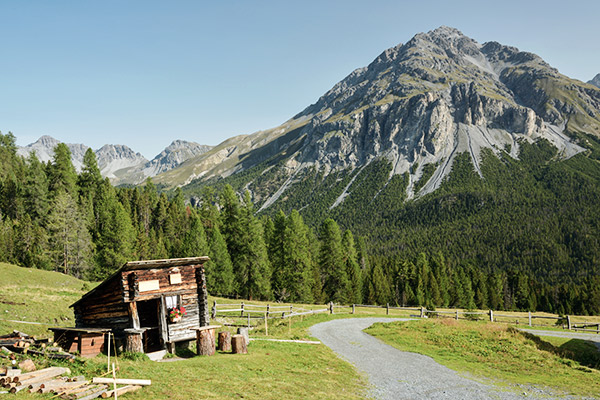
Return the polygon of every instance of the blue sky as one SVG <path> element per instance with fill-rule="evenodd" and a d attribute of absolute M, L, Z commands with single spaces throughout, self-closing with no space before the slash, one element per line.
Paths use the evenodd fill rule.
<path fill-rule="evenodd" d="M 492 40 L 538 54 L 565 75 L 585 81 L 600 73 L 600 2 L 596 1 L 382 1 L 328 0 L 278 1 L 122 1 L 0 0 L 0 131 L 15 133 L 19 146 L 31 143 L 42 135 L 49 135 L 68 143 L 84 143 L 96 149 L 107 143 L 124 144 L 151 159 L 176 138 L 214 145 L 232 136 L 251 133 L 279 125 L 312 103 L 353 70 L 368 64 L 385 49 L 407 41 L 417 33 L 431 30 L 443 25 L 454 27 L 481 43 Z"/>

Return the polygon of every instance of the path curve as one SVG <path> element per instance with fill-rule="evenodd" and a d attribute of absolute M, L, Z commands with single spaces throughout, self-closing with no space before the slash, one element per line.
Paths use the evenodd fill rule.
<path fill-rule="evenodd" d="M 377 322 L 405 321 L 409 319 L 395 318 L 353 318 L 333 320 L 317 324 L 310 328 L 311 335 L 317 338 L 343 358 L 355 365 L 357 369 L 367 374 L 371 387 L 369 395 L 376 399 L 384 400 L 415 399 L 485 399 L 508 400 L 528 398 L 548 398 L 548 394 L 532 388 L 522 389 L 519 393 L 504 391 L 497 387 L 486 385 L 474 380 L 463 377 L 456 372 L 435 362 L 432 358 L 418 354 L 400 351 L 367 334 L 362 330 Z"/>

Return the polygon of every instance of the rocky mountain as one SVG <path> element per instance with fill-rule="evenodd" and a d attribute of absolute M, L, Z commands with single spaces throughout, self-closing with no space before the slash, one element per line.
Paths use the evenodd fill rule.
<path fill-rule="evenodd" d="M 110 145 L 108 144 L 95 151 L 99 167 L 103 176 L 113 180 L 117 178 L 116 173 L 121 170 L 126 169 L 147 163 L 148 161 L 144 156 L 139 153 L 137 153 L 125 145 Z"/>
<path fill-rule="evenodd" d="M 147 177 L 151 177 L 176 167 L 186 160 L 209 150 L 212 147 L 188 141 L 177 140 L 172 143 L 153 159 L 149 161 L 141 154 L 124 145 L 114 145 L 108 144 L 95 151 L 99 167 L 103 176 L 109 178 L 115 184 L 137 184 L 143 182 Z M 38 158 L 44 162 L 52 161 L 54 154 L 54 149 L 60 142 L 50 136 L 43 136 L 35 142 L 26 146 L 18 148 L 18 154 L 27 157 L 31 151 L 35 151 Z M 72 154 L 72 162 L 78 172 L 82 167 L 84 154 L 89 147 L 83 144 L 67 144 Z"/>
<path fill-rule="evenodd" d="M 23 147 L 18 147 L 17 154 L 26 157 L 34 150 L 38 159 L 43 162 L 47 162 L 52 160 L 54 155 L 54 148 L 61 142 L 50 136 L 44 135 L 35 142 Z M 83 157 L 88 147 L 82 144 L 67 144 L 67 145 L 71 152 L 73 165 L 75 166 L 76 170 L 80 171 L 82 166 Z"/>
<path fill-rule="evenodd" d="M 600 88 L 600 74 L 598 74 L 591 80 L 587 82 L 595 86 Z"/>
<path fill-rule="evenodd" d="M 450 172 L 457 156 L 466 153 L 481 177 L 480 161 L 484 150 L 518 159 L 521 143 L 545 139 L 558 149 L 558 159 L 566 159 L 583 151 L 589 137 L 600 137 L 600 90 L 562 75 L 536 55 L 494 42 L 480 44 L 454 28 L 442 27 L 430 32 L 418 34 L 408 42 L 385 51 L 368 66 L 356 70 L 326 93 L 315 103 L 279 127 L 249 135 L 232 138 L 209 151 L 156 178 L 158 182 L 172 186 L 194 183 L 192 188 L 234 176 L 253 194 L 255 202 L 265 209 L 293 195 L 295 185 L 303 182 L 312 170 L 324 176 L 341 171 L 356 178 L 371 162 L 385 160 L 393 165 L 389 180 L 398 175 L 406 175 L 408 182 L 405 189 L 408 199 L 430 193 L 438 188 Z M 329 206 L 336 207 L 350 194 L 353 180 L 338 191 Z"/>

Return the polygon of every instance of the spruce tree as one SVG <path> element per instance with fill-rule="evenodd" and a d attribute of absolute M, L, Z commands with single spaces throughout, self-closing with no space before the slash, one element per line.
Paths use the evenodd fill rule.
<path fill-rule="evenodd" d="M 331 301 L 339 303 L 349 303 L 348 293 L 352 290 L 347 276 L 346 267 L 344 263 L 340 229 L 337 223 L 333 219 L 329 218 L 322 223 L 320 236 L 321 246 L 319 261 L 322 274 L 325 278 L 323 288 L 327 301 Z"/>
<path fill-rule="evenodd" d="M 50 167 L 50 188 L 53 193 L 57 193 L 60 191 L 64 191 L 75 198 L 77 186 L 77 174 L 71 160 L 71 153 L 67 145 L 63 143 L 59 143 L 54 150 L 54 154 L 53 161 Z"/>
<path fill-rule="evenodd" d="M 213 225 L 208 231 L 209 256 L 210 260 L 206 265 L 206 270 L 208 290 L 212 293 L 216 295 L 232 296 L 235 292 L 235 278 L 231 258 L 227 250 L 227 245 L 224 238 L 221 234 L 217 225 Z"/>
<path fill-rule="evenodd" d="M 348 296 L 349 301 L 354 304 L 362 304 L 362 275 L 360 266 L 358 260 L 358 256 L 354 241 L 354 237 L 349 229 L 344 232 L 342 240 L 342 244 L 348 278 L 350 282 L 350 289 Z"/>

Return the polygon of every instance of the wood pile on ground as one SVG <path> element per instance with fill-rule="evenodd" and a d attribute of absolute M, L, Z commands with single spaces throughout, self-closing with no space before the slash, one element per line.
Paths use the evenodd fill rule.
<path fill-rule="evenodd" d="M 30 354 L 41 356 L 47 359 L 66 359 L 72 362 L 76 356 L 67 352 L 48 339 L 38 340 L 21 332 L 15 331 L 11 334 L 0 336 L 0 359 L 5 359 L 5 361 L 0 360 L 0 393 L 15 393 L 22 392 L 52 394 L 56 398 L 67 400 L 86 400 L 117 397 L 123 394 L 134 391 L 151 384 L 151 380 L 133 379 L 116 379 L 113 363 L 113 377 L 109 378 L 97 377 L 89 380 L 82 376 L 68 377 L 71 373 L 70 369 L 65 367 L 49 367 L 38 370 L 34 362 L 26 357 Z M 3 367 L 2 364 L 10 364 Z"/>
<path fill-rule="evenodd" d="M 19 331 L 13 331 L 12 333 L 0 336 L 0 357 L 6 358 L 8 356 L 12 353 L 27 354 L 42 356 L 49 359 L 62 359 L 73 360 L 77 357 L 75 355 L 65 351 L 49 339 L 37 339 Z"/>
<path fill-rule="evenodd" d="M 68 400 L 89 400 L 99 398 L 110 398 L 134 391 L 151 384 L 151 380 L 106 378 L 98 377 L 88 381 L 84 376 L 68 377 L 71 372 L 69 368 L 59 367 L 50 367 L 26 373 L 14 373 L 10 371 L 20 371 L 10 369 L 6 371 L 4 376 L 0 376 L 0 383 L 7 393 L 17 393 L 25 390 L 31 393 L 38 393 L 51 394 L 61 399 Z M 115 385 L 125 385 L 120 387 Z"/>

